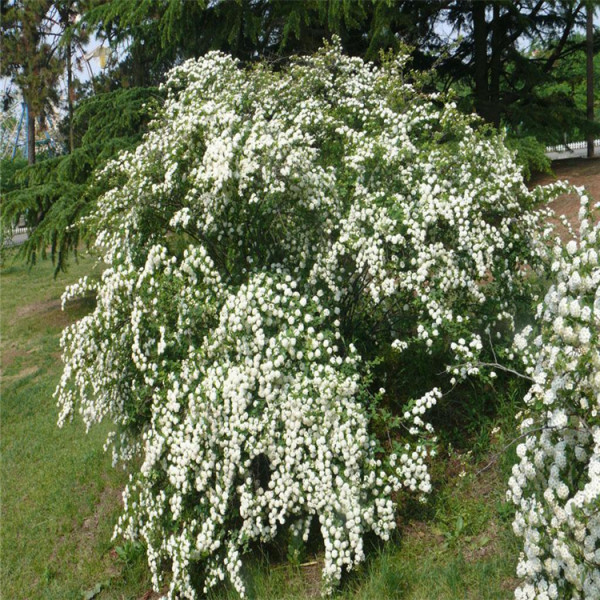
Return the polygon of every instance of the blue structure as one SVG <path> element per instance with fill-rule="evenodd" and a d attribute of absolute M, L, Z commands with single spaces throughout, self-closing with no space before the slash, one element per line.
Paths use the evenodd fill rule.
<path fill-rule="evenodd" d="M 21 102 L 21 113 L 15 135 L 12 150 L 12 161 L 16 156 L 17 150 L 21 145 L 23 148 L 23 154 L 24 158 L 28 158 L 29 121 L 28 107 L 25 102 Z M 44 131 L 45 139 L 36 143 L 37 146 L 43 144 L 47 146 L 52 154 L 58 154 L 62 151 L 58 147 L 56 141 L 49 135 L 48 130 Z M 25 138 L 24 144 L 19 142 L 23 128 L 24 126 Z M 47 118 L 51 127 L 53 125 L 52 120 L 49 115 Z"/>
<path fill-rule="evenodd" d="M 24 145 L 24 157 L 28 159 L 28 146 L 27 142 L 29 134 L 28 108 L 26 102 L 21 102 L 22 110 L 17 129 L 13 146 L 12 159 L 14 161 L 19 144 L 19 140 L 20 134 L 22 127 L 23 121 L 25 118 L 26 128 L 26 141 Z"/>

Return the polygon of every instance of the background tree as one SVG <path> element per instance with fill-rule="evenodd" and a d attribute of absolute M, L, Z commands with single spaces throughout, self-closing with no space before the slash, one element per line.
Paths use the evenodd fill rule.
<path fill-rule="evenodd" d="M 103 1 L 86 13 L 85 20 L 113 45 L 129 42 L 129 59 L 134 73 L 143 66 L 147 76 L 161 76 L 166 66 L 183 59 L 201 56 L 211 50 L 222 50 L 247 63 L 262 59 L 282 61 L 295 54 L 308 54 L 313 52 L 326 40 L 337 34 L 346 53 L 378 60 L 380 49 L 397 49 L 401 43 L 417 44 L 427 36 L 445 2 L 438 1 L 414 3 L 385 0 L 310 0 L 299 2 L 283 0 L 226 0 L 215 3 L 199 0 L 158 2 L 154 0 L 133 3 L 126 0 Z"/>
<path fill-rule="evenodd" d="M 157 88 L 132 88 L 99 94 L 82 100 L 75 110 L 73 122 L 74 137 L 77 147 L 70 153 L 43 160 L 12 175 L 10 188 L 2 188 L 3 195 L 0 207 L 0 220 L 4 228 L 11 227 L 22 215 L 32 232 L 20 248 L 21 255 L 32 264 L 49 252 L 55 264 L 55 274 L 66 268 L 69 254 L 75 252 L 87 233 L 80 221 L 95 205 L 97 199 L 104 189 L 92 175 L 120 151 L 132 149 L 140 142 L 146 125 L 156 108 L 162 101 L 162 95 Z"/>
<path fill-rule="evenodd" d="M 67 81 L 67 121 L 69 145 L 70 153 L 75 149 L 73 122 L 75 95 L 75 85 L 73 77 L 73 58 L 77 49 L 83 52 L 83 47 L 89 40 L 87 29 L 76 27 L 82 11 L 86 10 L 87 4 L 85 0 L 57 0 L 53 5 L 54 13 L 51 18 L 53 23 L 59 29 L 60 45 L 64 61 Z"/>
<path fill-rule="evenodd" d="M 527 0 L 509 1 L 499 0 L 495 2 L 457 2 L 439 3 L 446 27 L 431 30 L 426 45 L 431 54 L 447 53 L 447 58 L 442 60 L 439 71 L 447 86 L 458 85 L 464 89 L 463 107 L 468 110 L 469 104 L 485 119 L 498 127 L 502 122 L 514 130 L 520 127 L 540 135 L 549 122 L 560 123 L 570 120 L 562 114 L 566 105 L 554 98 L 539 94 L 540 89 L 553 79 L 556 67 L 560 60 L 582 48 L 582 40 L 574 36 L 574 32 L 585 24 L 585 1 L 561 1 Z M 596 52 L 600 44 L 599 37 L 595 43 Z"/>
<path fill-rule="evenodd" d="M 46 17 L 51 4 L 48 0 L 16 0 L 6 4 L 3 10 L 1 30 L 3 41 L 3 58 L 1 70 L 2 75 L 10 77 L 19 88 L 27 108 L 28 124 L 28 142 L 27 151 L 29 164 L 35 163 L 35 148 L 36 118 L 43 118 L 48 107 L 58 101 L 57 82 L 63 68 L 63 63 L 57 50 L 57 45 L 49 44 L 47 34 L 50 30 L 50 24 Z"/>
<path fill-rule="evenodd" d="M 572 34 L 585 25 L 585 0 L 506 0 L 488 1 L 430 0 L 418 3 L 401 0 L 309 0 L 302 2 L 275 0 L 227 0 L 216 3 L 194 0 L 188 2 L 147 0 L 138 4 L 118 0 L 99 4 L 87 13 L 86 20 L 113 44 L 121 44 L 128 39 L 130 69 L 135 75 L 131 83 L 140 85 L 144 75 L 156 83 L 165 68 L 182 59 L 201 56 L 210 50 L 222 50 L 246 62 L 262 59 L 285 60 L 291 55 L 312 53 L 325 39 L 337 34 L 346 53 L 378 61 L 380 50 L 397 49 L 403 44 L 414 45 L 415 68 L 426 70 L 439 63 L 440 86 L 457 86 L 463 89 L 463 109 L 474 108 L 483 118 L 497 127 L 504 123 L 514 130 L 531 122 L 531 132 L 539 128 L 539 114 L 559 124 L 570 120 L 560 113 L 565 104 L 538 94 L 540 87 L 551 80 L 558 62 L 581 47 L 581 41 Z M 600 39 L 597 35 L 594 52 L 600 47 Z"/>
<path fill-rule="evenodd" d="M 147 121 L 142 99 L 156 96 L 156 88 L 171 66 L 213 50 L 223 50 L 246 64 L 267 60 L 280 70 L 293 54 L 309 54 L 335 33 L 346 54 L 379 61 L 383 51 L 411 44 L 414 68 L 428 73 L 436 65 L 436 75 L 428 80 L 429 90 L 454 88 L 461 110 L 474 111 L 497 127 L 505 127 L 526 173 L 550 168 L 544 153 L 544 144 L 561 142 L 565 135 L 581 136 L 595 127 L 586 117 L 585 98 L 580 99 L 585 73 L 584 38 L 574 34 L 585 21 L 585 0 L 509 0 L 465 2 L 454 0 L 430 0 L 417 3 L 401 0 L 308 0 L 301 2 L 278 0 L 225 0 L 221 2 L 166 0 L 128 1 L 36 0 L 3 5 L 7 57 L 3 66 L 29 90 L 29 80 L 47 82 L 42 95 L 31 93 L 38 103 L 55 95 L 54 79 L 63 59 L 67 69 L 68 109 L 66 121 L 71 157 L 22 174 L 20 191 L 13 193 L 2 209 L 2 219 L 14 219 L 24 209 L 32 227 L 44 220 L 43 235 L 33 235 L 23 253 L 32 261 L 49 242 L 61 268 L 67 251 L 79 238 L 74 233 L 75 216 L 82 214 L 82 198 L 95 202 L 91 175 L 115 149 L 137 143 Z M 78 114 L 71 68 L 73 47 L 81 44 L 91 32 L 114 50 L 108 65 L 101 74 L 81 86 L 82 115 L 89 113 L 89 106 L 104 107 L 108 112 L 95 114 L 93 121 L 74 117 Z M 127 135 L 112 141 L 96 132 L 114 132 L 112 121 L 127 123 Z M 59 48 L 46 44 L 48 11 L 53 14 Z M 26 47 L 37 48 L 38 61 L 57 68 L 36 69 Z M 75 210 L 66 210 L 68 198 L 76 198 Z M 596 52 L 600 44 L 597 31 L 591 49 Z M 69 187 L 71 183 L 86 187 L 89 193 Z M 99 138 L 107 145 L 103 151 L 96 146 Z M 50 210 L 55 201 L 61 210 Z M 62 170 L 66 164 L 79 166 Z M 68 224 L 69 232 L 59 233 Z"/>

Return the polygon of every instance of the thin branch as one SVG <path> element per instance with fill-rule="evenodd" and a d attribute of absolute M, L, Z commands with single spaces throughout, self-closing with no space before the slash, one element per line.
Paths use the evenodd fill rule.
<path fill-rule="evenodd" d="M 509 448 L 515 443 L 531 434 L 548 429 L 554 429 L 550 427 L 539 427 L 522 434 L 512 440 L 507 444 L 498 452 L 497 452 L 487 464 L 475 473 L 475 477 L 479 475 L 490 468 L 497 460 L 500 455 L 501 455 Z"/>
<path fill-rule="evenodd" d="M 478 363 L 478 366 L 489 367 L 509 373 L 510 373 L 519 377 L 535 383 L 535 379 L 529 376 L 519 372 L 513 369 L 503 366 L 496 362 L 492 363 Z"/>
<path fill-rule="evenodd" d="M 487 331 L 490 344 L 490 346 L 493 356 L 494 360 L 497 364 L 497 359 L 493 345 L 492 339 L 491 336 L 491 331 L 488 327 L 488 331 Z"/>
<path fill-rule="evenodd" d="M 547 60 L 543 70 L 547 73 L 551 70 L 555 62 L 560 56 L 573 28 L 578 14 L 582 9 L 585 3 L 581 2 L 569 16 L 571 17 L 555 49 Z"/>
<path fill-rule="evenodd" d="M 530 429 L 512 440 L 507 444 L 498 452 L 497 452 L 487 464 L 475 473 L 475 477 L 487 470 L 497 461 L 498 457 L 502 454 L 511 446 L 520 440 L 534 433 L 542 431 L 564 431 L 569 430 L 580 431 L 569 426 L 563 427 L 554 427 L 546 425 L 534 429 Z"/>

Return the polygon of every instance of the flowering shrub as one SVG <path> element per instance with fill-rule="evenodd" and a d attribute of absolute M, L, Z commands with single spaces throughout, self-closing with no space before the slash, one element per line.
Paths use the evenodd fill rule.
<path fill-rule="evenodd" d="M 516 449 L 520 460 L 513 469 L 508 495 L 517 508 L 513 526 L 515 533 L 523 539 L 523 548 L 518 565 L 518 575 L 525 579 L 514 595 L 519 599 L 594 599 L 600 597 L 600 285 L 600 222 L 593 225 L 586 195 L 582 195 L 579 239 L 564 246 L 558 241 L 554 248 L 554 261 L 551 268 L 555 280 L 536 312 L 540 330 L 535 338 L 531 326 L 516 337 L 515 343 L 534 382 L 525 398 L 527 409 L 521 424 L 524 440 Z"/>
<path fill-rule="evenodd" d="M 335 44 L 276 73 L 262 66 L 246 72 L 227 56 L 215 52 L 174 69 L 168 78 L 166 104 L 140 146 L 111 163 L 102 173 L 112 185 L 97 208 L 97 244 L 108 266 L 98 284 L 84 280 L 66 292 L 64 300 L 93 288 L 98 296 L 96 309 L 64 332 L 62 343 L 65 368 L 57 393 L 61 424 L 78 409 L 88 427 L 106 417 L 118 426 L 109 439 L 115 458 L 140 464 L 124 493 L 125 509 L 115 533 L 144 541 L 157 589 L 170 570 L 170 596 L 190 597 L 227 577 L 242 595 L 241 556 L 254 542 L 271 540 L 282 532 L 304 540 L 316 518 L 325 545 L 324 588 L 330 591 L 343 572 L 363 560 L 363 535 L 370 530 L 385 539 L 395 524 L 395 503 L 405 492 L 424 497 L 431 489 L 427 465 L 434 433 L 424 417 L 455 379 L 473 374 L 492 334 L 500 348 L 510 326 L 513 303 L 528 289 L 525 272 L 540 265 L 545 253 L 538 216 L 530 210 L 541 198 L 540 192 L 529 192 L 503 142 L 436 96 L 426 96 L 406 82 L 404 56 L 378 67 L 343 55 Z M 407 376 L 399 399 L 385 397 L 385 361 L 392 355 L 395 366 L 411 363 L 414 351 L 433 355 L 445 376 L 432 375 L 430 388 L 421 389 Z M 398 415 L 386 423 L 377 406 L 390 403 Z M 376 435 L 384 420 L 385 435 Z"/>

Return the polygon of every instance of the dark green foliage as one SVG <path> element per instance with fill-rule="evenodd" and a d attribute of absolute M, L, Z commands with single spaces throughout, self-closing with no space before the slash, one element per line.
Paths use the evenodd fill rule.
<path fill-rule="evenodd" d="M 27 160 L 20 158 L 16 158 L 14 159 L 2 159 L 0 162 L 0 197 L 4 197 L 5 194 L 19 187 L 15 180 L 15 178 L 19 171 L 27 165 Z"/>
<path fill-rule="evenodd" d="M 161 102 L 162 94 L 155 88 L 131 88 L 94 96 L 83 101 L 75 112 L 74 124 L 81 145 L 70 154 L 45 160 L 19 170 L 17 175 L 11 179 L 11 188 L 3 197 L 0 215 L 3 227 L 12 226 L 22 215 L 32 231 L 28 239 L 21 247 L 20 255 L 33 265 L 39 256 L 45 257 L 49 251 L 55 266 L 55 273 L 66 268 L 69 253 L 76 253 L 80 243 L 88 233 L 81 220 L 93 207 L 103 188 L 94 176 L 94 172 L 120 151 L 133 148 L 140 141 L 146 124 Z"/>
<path fill-rule="evenodd" d="M 514 138 L 509 136 L 506 140 L 507 146 L 516 152 L 516 161 L 521 166 L 525 179 L 530 179 L 533 173 L 551 173 L 551 162 L 545 153 L 545 145 L 532 136 L 528 136 L 519 138 Z"/>
<path fill-rule="evenodd" d="M 121 65 L 122 75 L 130 86 L 158 82 L 167 68 L 181 59 L 200 56 L 211 50 L 222 50 L 246 62 L 261 60 L 283 61 L 293 54 L 311 53 L 334 34 L 338 35 L 346 53 L 377 61 L 381 50 L 397 50 L 403 43 L 414 46 L 414 64 L 417 69 L 428 70 L 436 63 L 439 73 L 438 86 L 460 85 L 463 90 L 465 110 L 475 110 L 489 122 L 508 125 L 522 137 L 532 135 L 547 143 L 561 141 L 565 132 L 570 134 L 585 127 L 585 111 L 577 97 L 585 80 L 584 40 L 573 33 L 585 22 L 585 1 L 539 2 L 535 0 L 476 2 L 433 0 L 419 3 L 397 0 L 224 0 L 215 3 L 204 0 L 144 0 L 140 2 L 114 0 L 101 2 L 85 15 L 85 20 L 114 44 L 127 38 L 133 40 L 128 57 Z"/>
<path fill-rule="evenodd" d="M 4 158 L 0 160 L 0 210 L 3 211 L 6 203 L 5 199 L 7 194 L 12 191 L 18 189 L 19 185 L 16 180 L 19 173 L 27 164 L 27 160 L 21 158 L 11 159 Z M 16 222 L 16 218 L 5 223 L 4 221 L 0 223 L 0 265 L 4 264 L 5 256 L 5 248 L 4 244 L 6 239 L 10 240 L 12 236 L 12 227 Z"/>
<path fill-rule="evenodd" d="M 398 2 L 386 0 L 224 0 L 215 3 L 204 0 L 177 0 L 132 2 L 128 0 L 103 1 L 85 14 L 85 22 L 116 45 L 127 38 L 132 40 L 129 55 L 119 67 L 128 84 L 139 85 L 158 82 L 167 68 L 179 60 L 202 55 L 211 50 L 222 50 L 247 63 L 262 59 L 281 61 L 294 54 L 313 53 L 325 40 L 337 35 L 347 53 L 377 60 L 380 50 L 397 49 L 401 43 L 419 44 L 428 33 L 440 8 L 440 2 Z"/>
<path fill-rule="evenodd" d="M 140 140 L 145 126 L 154 113 L 155 109 L 162 103 L 162 93 L 156 88 L 127 88 L 91 97 L 82 102 L 77 109 L 75 116 L 75 125 L 81 133 L 81 146 L 86 147 L 96 144 L 105 145 L 120 139 L 127 140 L 134 144 Z"/>
<path fill-rule="evenodd" d="M 521 117 L 529 135 L 533 135 L 539 140 L 551 145 L 563 143 L 565 138 L 569 140 L 583 140 L 589 130 L 596 136 L 600 135 L 600 124 L 597 119 L 600 115 L 600 55 L 597 50 L 600 49 L 600 36 L 596 38 L 596 54 L 593 61 L 596 123 L 590 123 L 586 117 L 586 95 L 587 89 L 586 72 L 585 39 L 581 34 L 572 38 L 572 47 L 560 58 L 546 80 L 536 89 L 537 106 L 527 106 L 521 101 L 514 106 L 519 115 L 515 111 L 515 117 Z M 539 50 L 535 56 L 541 57 L 548 56 L 551 50 Z"/>
<path fill-rule="evenodd" d="M 506 125 L 519 137 L 533 136 L 547 144 L 562 142 L 565 135 L 583 138 L 585 128 L 585 91 L 582 102 L 577 100 L 576 84 L 585 90 L 585 41 L 576 31 L 585 24 L 586 1 L 560 0 L 556 2 L 539 2 L 535 0 L 519 0 L 510 2 L 449 2 L 446 14 L 447 22 L 461 33 L 453 47 L 449 45 L 451 38 L 441 29 L 431 35 L 429 41 L 430 52 L 445 56 L 440 62 L 438 71 L 447 85 L 459 83 L 466 88 L 467 110 L 475 108 L 480 115 L 497 126 Z M 596 32 L 595 52 L 600 48 L 600 38 Z M 478 32 L 480 36 L 479 51 L 476 42 Z"/>
<path fill-rule="evenodd" d="M 120 39 L 124 39 L 128 34 L 136 33 L 138 39 L 145 39 L 151 36 L 165 51 L 180 47 L 184 49 L 197 43 L 196 39 L 200 32 L 195 27 L 202 18 L 207 3 L 203 0 L 191 0 L 184 2 L 177 0 L 141 0 L 135 3 L 128 0 L 112 0 L 108 2 L 100 2 L 87 13 L 86 20 L 90 23 L 100 26 L 104 30 L 112 33 Z"/>

